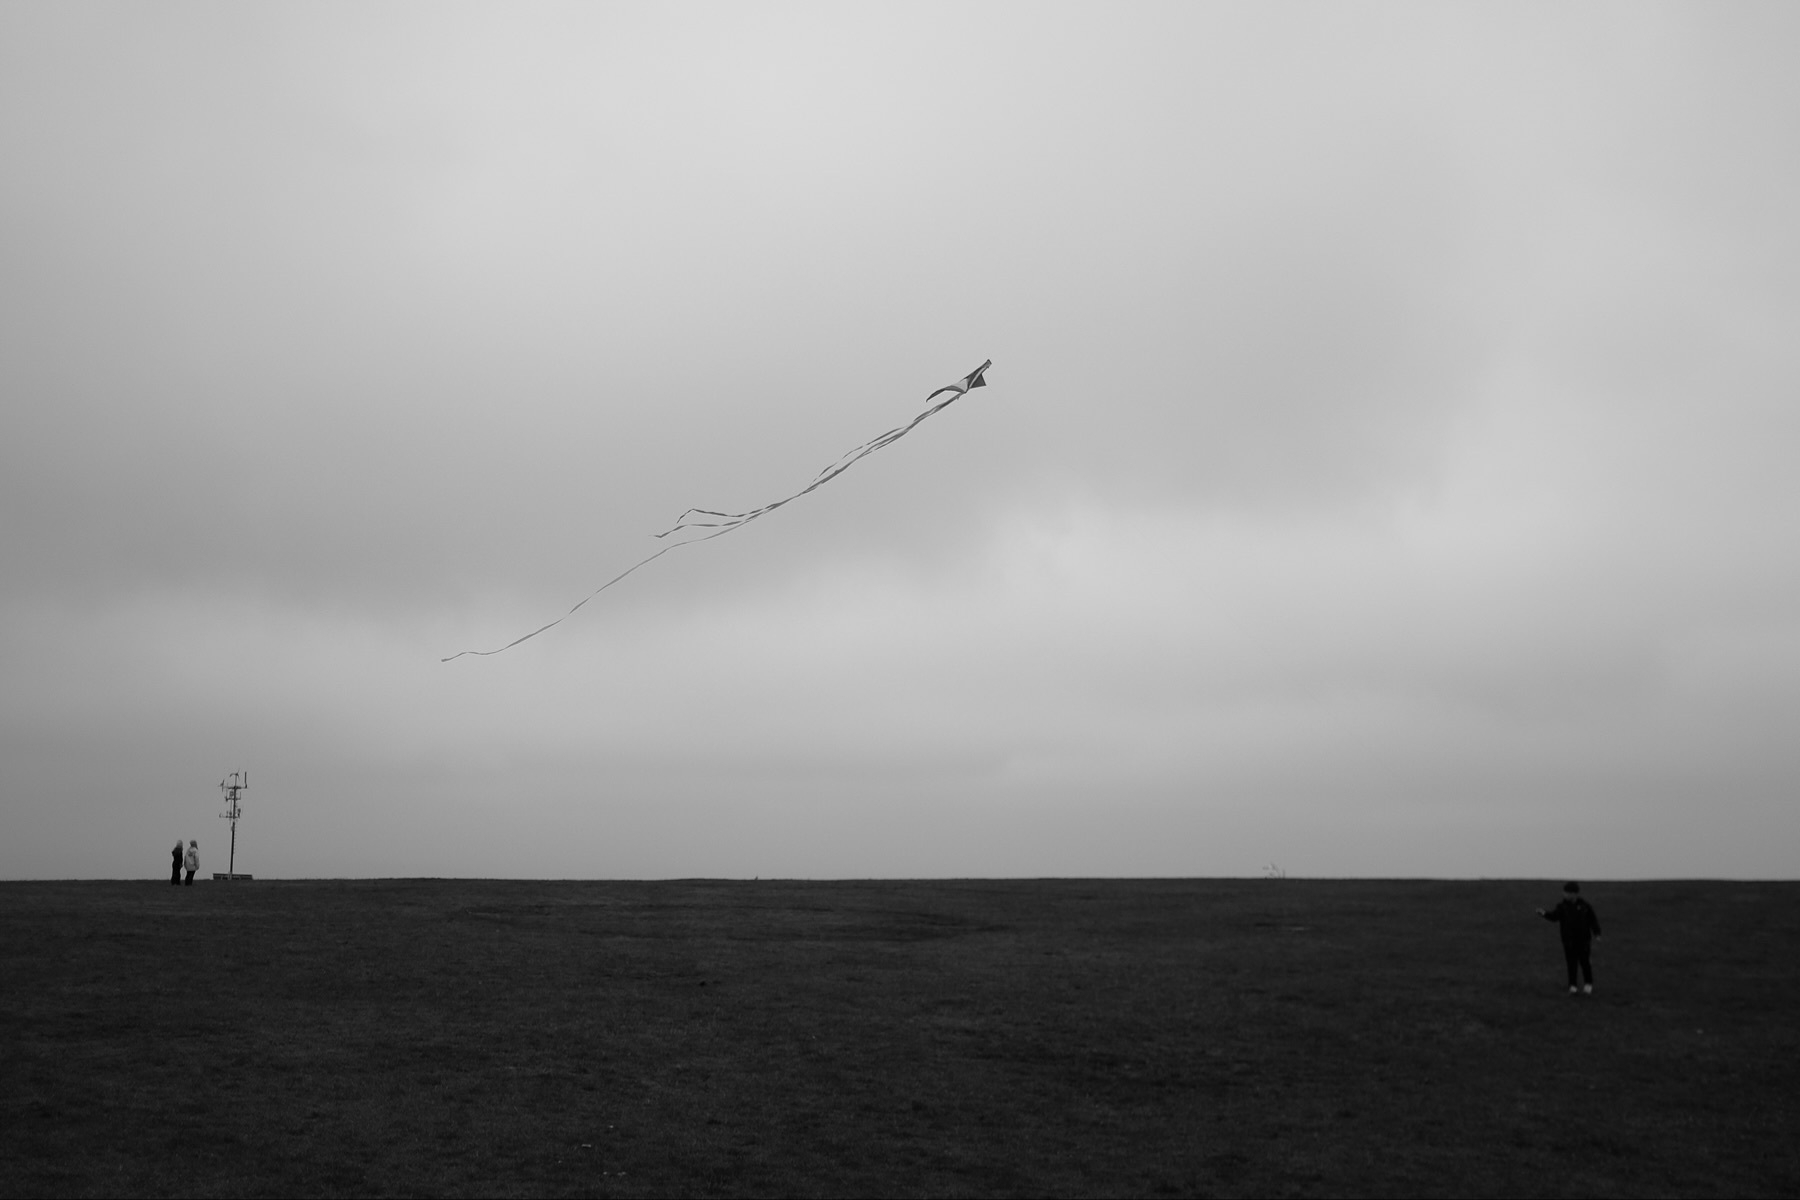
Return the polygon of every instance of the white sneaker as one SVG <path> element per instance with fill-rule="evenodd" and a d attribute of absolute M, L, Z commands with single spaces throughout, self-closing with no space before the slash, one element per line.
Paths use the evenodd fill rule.
<path fill-rule="evenodd" d="M 1574 995 L 1578 993 L 1577 986 L 1571 985 L 1568 990 L 1570 995 Z"/>
<path fill-rule="evenodd" d="M 1593 994 L 1593 987 L 1590 983 L 1583 986 L 1583 993 L 1589 995 Z"/>

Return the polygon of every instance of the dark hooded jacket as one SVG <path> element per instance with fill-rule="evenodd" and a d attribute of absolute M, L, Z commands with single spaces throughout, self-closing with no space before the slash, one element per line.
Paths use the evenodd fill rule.
<path fill-rule="evenodd" d="M 1558 923 L 1561 940 L 1568 945 L 1584 945 L 1589 943 L 1592 937 L 1600 935 L 1601 931 L 1595 910 L 1579 895 L 1564 897 L 1555 908 L 1544 913 L 1544 919 Z"/>

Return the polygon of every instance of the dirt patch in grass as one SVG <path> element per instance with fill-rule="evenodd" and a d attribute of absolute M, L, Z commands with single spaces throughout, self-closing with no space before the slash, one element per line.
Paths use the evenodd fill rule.
<path fill-rule="evenodd" d="M 504 1195 L 1190 1195 L 1800 1195 L 1794 1060 L 1800 1035 L 1800 884 L 1596 884 L 1590 891 L 1605 924 L 1592 1000 L 1566 997 L 1554 930 L 1531 913 L 1558 888 L 1531 882 L 1104 881 L 851 882 L 392 881 L 0 884 L 0 1190 L 9 1195 L 499 1194 Z"/>

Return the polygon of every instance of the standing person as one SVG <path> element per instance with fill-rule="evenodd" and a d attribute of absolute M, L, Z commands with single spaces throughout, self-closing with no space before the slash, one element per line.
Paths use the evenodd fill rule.
<path fill-rule="evenodd" d="M 172 852 L 171 885 L 179 885 L 181 880 L 184 858 L 182 842 L 177 838 Z"/>
<path fill-rule="evenodd" d="M 1593 994 L 1593 975 L 1590 956 L 1592 940 L 1599 938 L 1601 931 L 1595 910 L 1581 897 L 1579 884 L 1572 881 L 1564 885 L 1564 897 L 1552 910 L 1536 909 L 1537 914 L 1547 920 L 1557 922 L 1567 969 L 1568 991 L 1572 995 L 1577 993 L 1577 970 L 1582 975 L 1582 994 Z"/>
<path fill-rule="evenodd" d="M 197 844 L 197 840 L 190 840 L 185 856 L 186 885 L 191 886 L 199 864 Z"/>

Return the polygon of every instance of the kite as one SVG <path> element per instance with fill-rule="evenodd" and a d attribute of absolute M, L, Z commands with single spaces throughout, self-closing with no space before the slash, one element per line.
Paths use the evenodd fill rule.
<path fill-rule="evenodd" d="M 560 624 L 601 593 L 671 550 L 725 535 L 813 491 L 844 472 L 857 461 L 894 442 L 974 388 L 987 386 L 983 375 L 991 366 L 991 359 L 955 383 L 938 388 L 926 398 L 926 408 L 907 423 L 890 430 L 849 451 L 819 472 L 809 484 L 791 495 L 750 510 L 735 513 L 695 508 L 686 509 L 669 529 L 653 536 L 662 539 L 686 530 L 711 530 L 698 536 L 672 542 L 606 581 L 558 618 L 494 650 L 464 650 L 439 661 L 448 662 L 466 655 L 486 656 L 502 653 Z M 949 393 L 942 401 L 937 397 Z"/>

